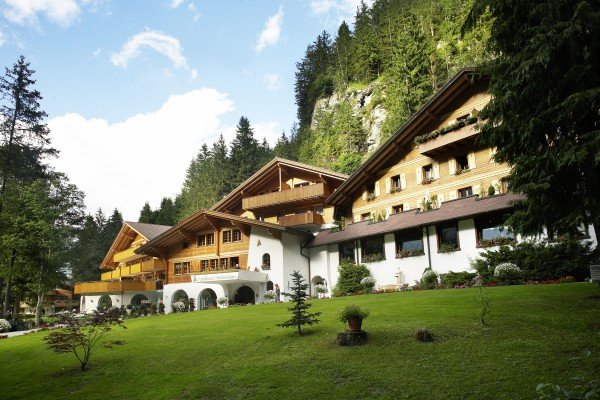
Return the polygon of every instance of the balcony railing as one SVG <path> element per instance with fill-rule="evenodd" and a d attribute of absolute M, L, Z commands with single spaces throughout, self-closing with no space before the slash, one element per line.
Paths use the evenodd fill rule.
<path fill-rule="evenodd" d="M 429 156 L 434 156 L 445 152 L 454 148 L 474 141 L 479 132 L 475 125 L 468 125 L 458 129 L 447 133 L 434 139 L 418 145 L 420 153 Z"/>
<path fill-rule="evenodd" d="M 141 255 L 135 254 L 135 250 L 140 246 L 135 246 L 119 252 L 115 253 L 113 257 L 113 261 L 116 263 L 130 261 L 140 257 L 144 257 Z"/>
<path fill-rule="evenodd" d="M 311 212 L 305 213 L 290 215 L 279 217 L 279 224 L 283 226 L 289 226 L 312 225 L 322 225 L 325 223 L 322 215 L 317 213 Z"/>
<path fill-rule="evenodd" d="M 301 187 L 283 190 L 246 198 L 242 199 L 242 208 L 246 210 L 258 209 L 275 205 L 299 202 L 315 198 L 324 198 L 330 195 L 330 191 L 324 183 L 317 183 Z"/>
<path fill-rule="evenodd" d="M 91 282 L 79 283 L 75 285 L 74 292 L 76 294 L 106 293 L 110 293 L 134 291 L 155 291 L 157 286 L 157 281 L 148 281 L 144 282 L 138 281 L 118 281 L 116 282 Z"/>
<path fill-rule="evenodd" d="M 166 270 L 167 262 L 163 260 L 155 259 L 144 260 L 144 261 L 133 264 L 129 266 L 125 266 L 119 267 L 112 271 L 106 272 L 101 275 L 101 281 L 108 281 L 117 280 L 122 277 L 128 277 L 151 272 L 162 271 Z"/>

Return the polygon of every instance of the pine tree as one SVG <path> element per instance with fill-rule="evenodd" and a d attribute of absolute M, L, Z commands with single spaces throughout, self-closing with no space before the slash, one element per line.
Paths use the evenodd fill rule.
<path fill-rule="evenodd" d="M 43 157 L 55 155 L 57 151 L 49 146 L 49 128 L 42 122 L 48 115 L 40 108 L 41 94 L 32 87 L 36 82 L 33 78 L 34 71 L 22 55 L 11 69 L 6 68 L 4 77 L 0 77 L 0 98 L 3 102 L 0 106 L 0 134 L 5 143 L 0 168 L 0 214 L 2 213 L 3 203 L 3 198 L 7 190 L 7 186 L 16 169 L 15 162 L 23 152 L 33 154 L 33 159 L 37 165 L 42 162 Z"/>
<path fill-rule="evenodd" d="M 155 215 L 154 211 L 150 208 L 149 202 L 146 202 L 140 212 L 140 215 L 138 219 L 138 222 L 143 223 L 155 223 Z"/>
<path fill-rule="evenodd" d="M 174 203 L 172 199 L 166 197 L 161 200 L 160 208 L 159 208 L 156 219 L 154 223 L 161 225 L 171 226 L 175 225 L 176 211 Z"/>
<path fill-rule="evenodd" d="M 346 22 L 344 20 L 338 29 L 337 35 L 333 45 L 335 70 L 334 74 L 337 88 L 346 88 L 350 81 L 351 50 L 352 43 L 352 36 L 349 28 Z"/>
<path fill-rule="evenodd" d="M 314 325 L 319 323 L 318 317 L 322 312 L 310 313 L 307 310 L 313 305 L 306 302 L 308 296 L 306 291 L 308 286 L 303 277 L 298 271 L 293 271 L 292 275 L 293 286 L 291 287 L 292 293 L 283 293 L 283 295 L 290 297 L 293 304 L 293 306 L 287 309 L 292 313 L 292 318 L 285 322 L 276 325 L 282 327 L 291 327 L 296 328 L 299 334 L 302 335 L 302 326 L 307 325 Z"/>
<path fill-rule="evenodd" d="M 231 184 L 232 188 L 236 187 L 255 172 L 261 167 L 260 150 L 258 141 L 254 137 L 254 133 L 249 121 L 246 117 L 242 116 L 237 124 L 236 135 L 230 147 L 230 157 L 233 167 L 233 173 L 231 177 Z"/>
<path fill-rule="evenodd" d="M 484 72 L 491 75 L 490 91 L 492 99 L 480 115 L 486 122 L 482 127 L 481 142 L 498 149 L 494 159 L 510 164 L 509 180 L 512 191 L 526 194 L 526 200 L 517 204 L 517 209 L 508 222 L 518 233 L 535 234 L 542 232 L 544 228 L 557 233 L 573 233 L 583 224 L 593 223 L 596 233 L 600 232 L 600 85 L 600 3 L 577 0 L 556 0 L 521 2 L 477 0 L 465 27 L 472 26 L 482 14 L 489 12 L 494 19 L 489 47 L 497 56 L 484 66 Z"/>

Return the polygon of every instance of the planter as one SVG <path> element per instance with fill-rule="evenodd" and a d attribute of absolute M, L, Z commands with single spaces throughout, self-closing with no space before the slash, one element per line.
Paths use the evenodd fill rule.
<path fill-rule="evenodd" d="M 363 319 L 361 318 L 349 318 L 348 320 L 348 324 L 350 332 L 360 332 L 361 330 Z"/>

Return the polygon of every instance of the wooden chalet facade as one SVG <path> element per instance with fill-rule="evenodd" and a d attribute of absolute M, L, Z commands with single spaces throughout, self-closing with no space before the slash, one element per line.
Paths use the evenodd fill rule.
<path fill-rule="evenodd" d="M 491 100 L 488 91 L 489 79 L 473 69 L 467 68 L 460 71 L 391 137 L 350 177 L 324 169 L 276 157 L 208 210 L 201 210 L 172 227 L 133 223 L 125 223 L 102 263 L 102 281 L 77 284 L 74 292 L 82 295 L 81 309 L 86 312 L 108 303 L 114 306 L 161 301 L 170 313 L 174 303 L 193 299 L 198 309 L 216 306 L 220 297 L 228 304 L 252 304 L 263 301 L 265 293 L 278 287 L 283 292 L 289 290 L 292 270 L 299 270 L 310 284 L 310 292 L 318 283 L 332 289 L 338 280 L 338 267 L 343 259 L 368 265 L 379 287 L 411 285 L 429 268 L 439 273 L 469 270 L 469 261 L 488 248 L 521 240 L 501 225 L 519 196 L 509 192 L 508 167 L 493 160 L 494 150 L 479 144 L 478 137 L 479 112 Z M 596 241 L 592 228 L 591 240 Z"/>

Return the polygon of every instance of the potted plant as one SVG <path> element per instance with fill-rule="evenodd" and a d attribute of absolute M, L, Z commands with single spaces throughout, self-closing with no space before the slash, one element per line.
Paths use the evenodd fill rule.
<path fill-rule="evenodd" d="M 359 306 L 355 305 L 348 305 L 340 312 L 339 316 L 339 320 L 343 323 L 348 323 L 349 328 L 350 332 L 361 332 L 362 323 L 363 319 L 367 318 L 370 313 L 368 310 L 362 310 Z"/>

